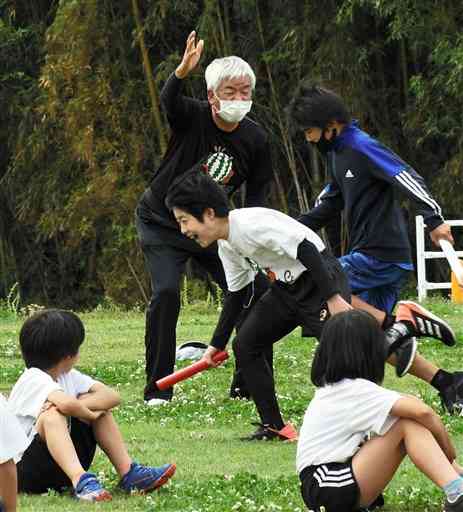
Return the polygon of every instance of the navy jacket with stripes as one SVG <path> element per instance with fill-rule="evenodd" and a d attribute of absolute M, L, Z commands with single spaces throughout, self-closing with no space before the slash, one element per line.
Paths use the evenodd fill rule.
<path fill-rule="evenodd" d="M 348 252 L 360 251 L 384 261 L 399 263 L 411 261 L 410 245 L 404 216 L 397 198 L 399 192 L 404 194 L 416 204 L 418 213 L 424 216 L 427 227 L 431 230 L 443 223 L 440 207 L 427 189 L 422 177 L 391 150 L 360 129 L 356 121 L 351 121 L 342 131 L 335 140 L 334 149 L 327 154 L 329 172 L 331 181 L 321 194 L 315 207 L 299 219 L 302 223 L 315 230 L 320 229 L 336 215 L 343 211 L 348 230 L 349 241 Z"/>

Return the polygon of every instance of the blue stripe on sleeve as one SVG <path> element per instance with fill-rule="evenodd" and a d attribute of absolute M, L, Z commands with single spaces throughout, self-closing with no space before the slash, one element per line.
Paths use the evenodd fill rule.
<path fill-rule="evenodd" d="M 378 169 L 383 171 L 388 176 L 392 178 L 409 167 L 402 159 L 391 150 L 383 145 L 378 141 L 359 129 L 355 121 L 346 126 L 339 137 L 339 142 L 342 146 L 344 144 L 361 153 L 367 156 Z"/>

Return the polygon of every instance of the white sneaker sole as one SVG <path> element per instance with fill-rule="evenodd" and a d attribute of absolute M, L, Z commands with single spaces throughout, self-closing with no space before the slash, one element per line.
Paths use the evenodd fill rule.
<path fill-rule="evenodd" d="M 157 398 L 153 398 L 145 402 L 145 405 L 152 407 L 164 406 L 168 404 L 169 402 L 168 400 Z"/>
<path fill-rule="evenodd" d="M 412 354 L 409 360 L 407 365 L 401 373 L 396 375 L 400 378 L 406 375 L 407 374 L 415 359 L 417 350 L 418 344 L 417 340 L 414 337 L 414 340 L 412 350 Z"/>

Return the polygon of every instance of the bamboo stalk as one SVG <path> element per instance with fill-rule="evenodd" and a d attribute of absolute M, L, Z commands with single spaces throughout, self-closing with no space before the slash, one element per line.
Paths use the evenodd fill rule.
<path fill-rule="evenodd" d="M 154 81 L 152 68 L 145 42 L 143 29 L 139 7 L 138 0 L 132 0 L 133 13 L 137 29 L 137 39 L 140 46 L 140 50 L 142 55 L 143 65 L 149 91 L 152 109 L 151 108 L 155 127 L 158 132 L 161 151 L 164 153 L 167 147 L 166 138 L 163 127 L 155 83 Z"/>
<path fill-rule="evenodd" d="M 281 113 L 281 108 L 278 101 L 276 89 L 274 83 L 273 76 L 268 62 L 265 62 L 265 66 L 271 90 L 271 96 L 277 118 L 278 124 L 282 137 L 283 143 L 288 160 L 289 168 L 293 178 L 296 189 L 299 207 L 301 211 L 307 210 L 308 206 L 305 202 L 300 183 L 297 174 L 293 145 L 288 135 Z M 258 4 L 258 0 L 256 0 L 256 16 L 257 26 L 263 50 L 265 50 L 265 42 L 261 18 Z"/>
<path fill-rule="evenodd" d="M 141 294 L 144 300 L 146 305 L 148 305 L 149 301 L 148 297 L 143 285 L 134 268 L 129 258 L 125 257 L 127 263 L 130 271 L 136 282 L 139 288 Z"/>

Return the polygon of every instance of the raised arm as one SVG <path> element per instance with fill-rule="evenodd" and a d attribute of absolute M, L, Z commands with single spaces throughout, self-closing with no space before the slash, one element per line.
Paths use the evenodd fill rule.
<path fill-rule="evenodd" d="M 204 42 L 201 38 L 196 44 L 196 32 L 192 31 L 189 35 L 186 42 L 186 46 L 183 57 L 181 62 L 175 70 L 175 74 L 177 78 L 182 79 L 186 78 L 197 65 L 200 59 L 204 46 Z"/>
<path fill-rule="evenodd" d="M 174 72 L 168 79 L 161 92 L 160 99 L 168 117 L 169 123 L 174 129 L 178 129 L 185 128 L 189 126 L 197 111 L 197 101 L 182 95 L 181 92 L 183 81 L 197 65 L 201 56 L 204 44 L 203 39 L 196 43 L 196 34 L 193 30 L 189 35 L 186 42 L 186 46 L 182 60 Z"/>

